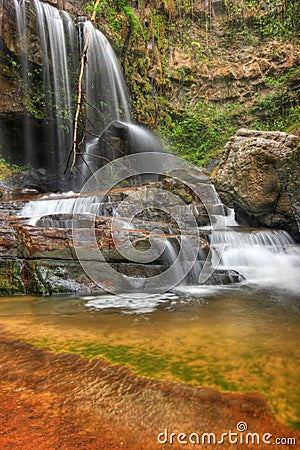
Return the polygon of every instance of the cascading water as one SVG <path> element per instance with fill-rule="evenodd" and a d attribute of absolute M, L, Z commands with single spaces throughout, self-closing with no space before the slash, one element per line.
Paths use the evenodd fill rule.
<path fill-rule="evenodd" d="M 24 115 L 22 140 L 24 144 L 23 159 L 14 162 L 45 168 L 47 172 L 61 175 L 65 172 L 73 146 L 73 123 L 76 106 L 76 97 L 79 75 L 80 60 L 86 40 L 88 42 L 82 87 L 84 98 L 83 118 L 80 122 L 78 142 L 84 142 L 78 153 L 76 164 L 79 174 L 73 175 L 73 181 L 57 177 L 57 187 L 80 189 L 85 180 L 106 161 L 123 155 L 115 151 L 103 135 L 111 124 L 122 124 L 130 133 L 127 143 L 126 153 L 141 151 L 145 148 L 145 139 L 148 140 L 146 147 L 153 147 L 153 137 L 145 132 L 142 145 L 138 142 L 142 129 L 131 122 L 131 107 L 127 89 L 122 72 L 112 48 L 105 36 L 88 21 L 79 22 L 78 26 L 69 14 L 39 0 L 28 1 L 24 0 L 13 0 L 16 15 L 17 45 L 23 80 L 24 105 L 28 113 Z M 16 137 L 12 136 L 11 142 L 16 141 Z M 132 138 L 136 133 L 138 138 Z"/>
<path fill-rule="evenodd" d="M 84 89 L 86 96 L 86 126 L 87 132 L 102 133 L 109 123 L 122 120 L 129 123 L 131 119 L 130 103 L 126 85 L 119 65 L 113 50 L 105 36 L 98 30 L 93 25 L 90 21 L 80 24 L 81 32 L 81 37 L 80 41 L 82 46 L 88 36 L 89 39 L 88 44 L 87 55 L 86 55 L 88 63 L 85 68 L 85 78 Z"/>
<path fill-rule="evenodd" d="M 42 60 L 45 101 L 48 106 L 48 111 L 50 119 L 55 123 L 55 131 L 56 137 L 52 132 L 51 143 L 54 149 L 56 145 L 57 151 L 51 151 L 52 162 L 51 166 L 56 166 L 64 161 L 66 154 L 66 149 L 70 149 L 72 145 L 72 136 L 73 128 L 72 124 L 73 116 L 71 74 L 76 72 L 76 61 L 78 57 L 77 42 L 77 38 L 72 18 L 64 11 L 59 11 L 47 4 L 34 0 L 42 52 Z"/>
<path fill-rule="evenodd" d="M 217 270 L 235 271 L 244 277 L 246 283 L 254 283 L 267 286 L 275 285 L 299 290 L 299 280 L 300 260 L 299 247 L 285 230 L 259 229 L 240 226 L 235 219 L 233 210 L 227 209 L 227 216 L 220 215 L 220 209 L 224 208 L 212 184 L 211 187 L 215 204 L 210 205 L 212 222 L 210 226 L 200 227 L 201 232 L 206 233 L 210 241 L 211 255 L 210 264 Z M 98 195 L 92 195 L 78 198 L 76 194 L 70 192 L 69 196 L 50 195 L 36 201 L 29 202 L 23 209 L 21 213 L 22 217 L 29 217 L 29 224 L 40 226 L 71 226 L 69 216 L 65 219 L 49 218 L 49 222 L 45 216 L 68 215 L 72 215 L 76 203 L 83 215 L 118 217 L 118 227 L 122 234 L 122 229 L 127 230 L 129 226 L 125 218 L 119 217 L 109 197 L 105 201 Z M 190 256 L 195 242 L 186 235 L 176 239 L 167 239 L 159 245 L 164 245 L 163 261 L 166 266 L 173 266 L 175 261 L 178 261 L 173 273 L 175 286 L 180 279 L 180 286 L 198 285 L 205 255 L 201 249 L 195 263 L 187 277 L 184 277 L 185 265 L 189 263 Z M 178 248 L 185 249 L 178 260 Z"/>
<path fill-rule="evenodd" d="M 32 225 L 36 225 L 41 218 L 46 216 L 71 215 L 73 212 L 76 202 L 80 202 L 80 205 L 82 213 L 88 215 L 95 214 L 103 216 L 109 215 L 107 211 L 108 204 L 100 204 L 101 197 L 99 195 L 95 195 L 87 197 L 78 198 L 74 192 L 70 192 L 69 195 L 65 193 L 62 195 L 58 195 L 52 194 L 45 196 L 40 200 L 32 201 L 26 204 L 21 211 L 21 216 L 29 218 L 28 224 Z M 59 223 L 59 227 L 65 227 L 63 216 Z M 49 226 L 56 226 L 49 220 Z"/>
<path fill-rule="evenodd" d="M 20 59 L 22 67 L 23 87 L 25 102 L 27 103 L 29 99 L 29 69 L 28 46 L 28 42 L 27 37 L 25 32 L 26 28 L 26 18 L 24 6 L 25 2 L 23 1 L 14 0 L 14 4 L 16 13 L 16 17 L 18 38 L 19 44 L 21 48 L 21 54 Z M 24 145 L 24 151 L 29 159 L 29 160 L 34 161 L 34 156 L 31 143 L 33 142 L 31 129 L 29 121 L 29 118 L 26 114 L 23 119 Z"/>
<path fill-rule="evenodd" d="M 31 82 L 32 72 L 39 64 L 42 69 L 41 79 L 44 87 L 41 94 L 45 104 L 44 114 L 52 125 L 47 127 L 46 139 L 48 146 L 43 153 L 35 151 L 33 134 L 28 119 L 25 125 L 25 139 L 27 147 L 25 158 L 26 162 L 34 161 L 33 154 L 39 154 L 38 163 L 44 162 L 47 169 L 64 171 L 72 146 L 74 103 L 73 95 L 76 89 L 80 56 L 87 38 L 89 39 L 82 87 L 85 93 L 85 116 L 83 121 L 85 146 L 82 157 L 76 162 L 82 176 L 81 184 L 102 164 L 101 159 L 110 160 L 131 152 L 152 151 L 161 151 L 160 144 L 153 134 L 131 122 L 129 97 L 119 65 L 110 44 L 100 31 L 95 29 L 89 21 L 81 22 L 78 27 L 68 14 L 38 0 L 29 3 L 24 0 L 14 0 L 23 75 L 27 105 L 30 105 Z M 285 279 L 292 284 L 299 274 L 300 260 L 298 249 L 289 235 L 283 231 L 246 229 L 239 226 L 230 213 L 225 222 L 220 210 L 223 206 L 213 186 L 206 186 L 200 197 L 206 196 L 209 189 L 208 197 L 213 200 L 209 206 L 212 222 L 211 229 L 207 230 L 211 243 L 211 264 L 221 268 L 237 270 L 249 281 L 273 281 Z M 47 226 L 48 222 L 44 216 L 71 215 L 78 200 L 75 193 L 59 197 L 47 196 L 24 206 L 21 216 L 29 218 L 29 223 Z M 81 212 L 88 215 L 114 215 L 114 207 L 107 202 L 102 202 L 101 196 L 91 195 L 80 198 Z M 36 31 L 40 43 L 41 53 L 33 63 L 26 13 L 28 8 L 33 8 L 36 16 Z M 170 265 L 177 257 L 177 253 L 171 242 L 167 241 L 165 255 Z M 190 281 L 198 283 L 202 255 L 199 255 L 198 267 L 191 272 Z M 127 145 L 115 152 L 110 143 L 117 139 Z M 61 219 L 55 217 L 55 224 L 62 225 Z M 183 255 L 182 263 L 188 259 L 188 255 Z"/>
<path fill-rule="evenodd" d="M 77 33 L 72 19 L 66 12 L 60 11 L 46 3 L 35 0 L 29 3 L 24 0 L 14 0 L 16 15 L 19 51 L 20 55 L 19 60 L 22 67 L 23 87 L 23 102 L 28 113 L 24 117 L 23 129 L 25 152 L 23 162 L 43 167 L 51 171 L 59 169 L 63 173 L 63 163 L 72 146 L 73 114 L 72 96 L 76 85 L 75 75 L 77 70 L 79 53 Z M 45 153 L 39 152 L 40 139 L 45 147 Z M 32 43 L 32 27 L 35 27 L 36 37 Z M 42 122 L 38 126 L 34 121 L 33 117 Z M 37 45 L 41 49 L 37 51 Z"/>
<path fill-rule="evenodd" d="M 244 276 L 248 282 L 263 284 L 276 284 L 286 286 L 290 288 L 299 287 L 300 259 L 299 248 L 289 234 L 285 230 L 262 229 L 258 229 L 240 226 L 235 219 L 233 210 L 228 210 L 228 214 L 226 218 L 226 225 L 223 229 L 218 226 L 218 218 L 216 227 L 213 233 L 213 240 L 212 244 L 213 256 L 213 264 L 216 258 L 219 262 L 219 268 L 223 268 L 236 270 Z"/>
<path fill-rule="evenodd" d="M 83 89 L 85 93 L 85 132 L 87 135 L 85 147 L 85 157 L 79 162 L 81 174 L 85 180 L 98 168 L 103 164 L 103 157 L 108 160 L 113 159 L 115 155 L 111 154 L 102 154 L 101 147 L 102 141 L 101 136 L 110 124 L 122 120 L 129 123 L 131 119 L 130 102 L 128 92 L 119 64 L 112 48 L 105 36 L 98 30 L 93 25 L 89 20 L 80 24 L 80 34 L 81 52 L 86 39 L 88 39 L 88 47 L 86 55 L 87 61 L 85 68 Z"/>

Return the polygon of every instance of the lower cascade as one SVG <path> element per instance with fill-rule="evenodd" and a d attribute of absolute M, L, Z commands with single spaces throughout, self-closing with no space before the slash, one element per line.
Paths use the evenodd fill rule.
<path fill-rule="evenodd" d="M 216 203 L 212 208 L 214 212 L 211 216 L 212 220 L 211 224 L 198 227 L 198 231 L 210 249 L 208 257 L 209 266 L 215 268 L 210 278 L 204 280 L 204 284 L 221 284 L 239 281 L 250 283 L 266 285 L 276 285 L 290 289 L 299 289 L 299 278 L 300 260 L 299 247 L 285 230 L 251 228 L 239 225 L 234 218 L 234 211 L 222 205 L 226 212 L 225 218 L 219 214 L 221 202 L 212 184 L 211 186 Z M 79 208 L 81 219 L 92 217 L 96 221 L 114 220 L 119 240 L 128 233 L 150 232 L 152 228 L 163 230 L 165 234 L 157 241 L 159 249 L 164 248 L 160 261 L 164 266 L 173 268 L 171 274 L 173 280 L 168 279 L 169 284 L 184 286 L 196 286 L 203 283 L 201 275 L 208 250 L 202 245 L 192 268 L 189 266 L 195 243 L 195 235 L 189 235 L 189 231 L 184 235 L 180 236 L 170 223 L 158 222 L 153 212 L 147 213 L 147 219 L 144 215 L 141 220 L 135 219 L 131 221 L 125 217 L 121 217 L 118 211 L 118 202 L 120 202 L 120 192 L 112 193 L 104 198 L 97 194 L 82 196 L 73 192 L 68 193 L 46 195 L 37 200 L 28 202 L 19 213 L 22 219 L 30 225 L 37 227 L 47 227 L 72 228 L 74 221 L 74 207 Z M 146 276 L 139 277 L 134 274 L 129 276 L 129 284 L 136 290 L 142 290 L 147 288 Z M 155 259 L 146 263 L 147 268 L 159 261 Z M 149 197 L 143 191 L 142 195 L 149 204 Z M 136 240 L 144 241 L 144 234 Z M 180 247 L 185 248 L 178 257 Z M 190 205 L 190 209 L 199 211 Z M 123 196 L 127 194 L 124 188 Z"/>
<path fill-rule="evenodd" d="M 299 245 L 296 244 L 291 236 L 285 230 L 247 228 L 240 226 L 235 220 L 232 210 L 227 221 L 227 227 L 222 230 L 216 229 L 214 232 L 213 244 L 215 252 L 218 256 L 218 248 L 222 247 L 222 251 L 219 267 L 223 268 L 236 270 L 244 276 L 248 282 L 283 285 L 291 288 L 299 286 L 299 274 L 300 264 Z"/>

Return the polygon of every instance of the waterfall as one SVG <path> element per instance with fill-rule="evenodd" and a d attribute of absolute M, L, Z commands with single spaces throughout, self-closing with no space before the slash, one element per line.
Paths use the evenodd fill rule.
<path fill-rule="evenodd" d="M 126 84 L 115 54 L 107 38 L 89 21 L 82 21 L 77 24 L 69 14 L 39 0 L 28 1 L 24 0 L 14 0 L 18 38 L 19 58 L 22 68 L 24 103 L 28 113 L 24 116 L 22 144 L 25 148 L 22 163 L 29 163 L 36 167 L 42 167 L 49 173 L 58 174 L 57 187 L 79 190 L 91 174 L 108 161 L 135 152 L 161 150 L 161 146 L 151 133 L 131 122 L 131 106 Z M 73 122 L 76 105 L 76 97 L 81 57 L 86 40 L 88 40 L 82 85 L 84 96 L 84 106 L 80 122 L 78 142 L 82 143 L 77 160 L 76 166 L 78 170 L 72 181 L 63 176 L 73 145 Z M 122 142 L 126 142 L 125 148 L 114 149 L 114 139 L 119 137 Z M 38 125 L 32 116 L 39 121 Z"/>
<path fill-rule="evenodd" d="M 212 222 L 210 226 L 199 227 L 203 232 L 207 232 L 207 236 L 210 242 L 211 259 L 209 263 L 214 269 L 230 271 L 235 271 L 244 277 L 246 283 L 251 283 L 270 286 L 274 284 L 278 287 L 299 290 L 300 258 L 299 247 L 287 231 L 274 229 L 260 229 L 240 226 L 236 221 L 234 210 L 225 207 L 221 202 L 212 184 L 211 187 L 215 204 L 210 205 Z M 200 274 L 204 267 L 205 255 L 200 251 L 197 260 L 187 276 L 183 278 L 184 266 L 192 252 L 193 242 L 186 236 L 181 237 L 185 244 L 185 251 L 176 267 L 175 277 L 179 280 L 183 280 L 178 284 L 182 287 L 189 285 L 196 285 L 203 280 L 204 284 L 208 281 Z M 173 266 L 178 257 L 178 246 L 172 241 L 167 240 L 164 255 L 164 261 L 169 266 Z M 226 208 L 226 216 L 220 215 L 220 208 Z"/>
<path fill-rule="evenodd" d="M 80 34 L 81 50 L 88 36 L 89 42 L 86 56 L 87 62 L 85 68 L 85 72 L 83 89 L 86 97 L 85 124 L 85 130 L 87 134 L 85 146 L 85 157 L 81 162 L 80 169 L 84 181 L 98 168 L 103 164 L 103 157 L 109 160 L 115 157 L 101 151 L 101 137 L 104 131 L 108 128 L 110 124 L 121 121 L 130 122 L 131 118 L 130 103 L 128 92 L 119 64 L 113 50 L 106 37 L 98 30 L 93 25 L 89 20 L 80 24 Z"/>
<path fill-rule="evenodd" d="M 132 123 L 129 98 L 125 83 L 115 55 L 106 37 L 88 21 L 80 22 L 77 27 L 70 15 L 40 1 L 14 0 L 18 37 L 20 44 L 26 105 L 28 110 L 34 107 L 34 98 L 29 98 L 33 91 L 33 75 L 41 67 L 42 72 L 38 80 L 39 94 L 44 104 L 44 122 L 46 126 L 43 144 L 35 141 L 33 129 L 27 115 L 25 122 L 26 162 L 43 163 L 46 169 L 62 174 L 72 148 L 74 104 L 80 59 L 86 39 L 89 38 L 83 84 L 85 95 L 85 115 L 82 122 L 84 147 L 83 155 L 77 165 L 81 185 L 103 162 L 130 153 L 161 151 L 161 144 L 152 133 Z M 198 197 L 204 201 L 212 222 L 210 226 L 202 227 L 202 232 L 207 234 L 210 241 L 210 249 L 208 262 L 203 263 L 204 255 L 199 254 L 198 260 L 183 283 L 196 283 L 204 281 L 200 274 L 203 267 L 208 266 L 229 270 L 236 270 L 251 282 L 280 283 L 283 279 L 292 285 L 298 277 L 300 265 L 299 249 L 287 233 L 279 230 L 259 230 L 241 227 L 234 219 L 234 212 L 229 210 L 224 221 L 224 208 L 213 186 L 201 180 Z M 21 212 L 21 216 L 29 219 L 29 224 L 44 226 L 53 225 L 68 226 L 71 217 L 67 217 L 67 225 L 57 216 L 72 215 L 76 203 L 82 214 L 97 216 L 114 216 L 115 206 L 98 195 L 91 194 L 80 197 L 75 193 L 55 197 L 50 195 L 28 203 Z M 178 249 L 167 239 L 165 243 L 165 259 L 170 267 L 177 259 L 177 265 L 171 273 L 174 278 L 174 285 L 183 278 L 184 268 L 193 252 L 193 241 L 187 236 L 182 237 L 180 245 L 184 244 L 185 250 L 178 260 Z M 29 41 L 29 26 L 27 22 L 27 8 L 34 8 L 36 18 L 35 29 L 40 46 L 40 55 L 32 55 L 34 44 Z M 111 146 L 116 140 L 121 148 Z"/>
<path fill-rule="evenodd" d="M 100 202 L 102 196 L 98 195 L 93 195 L 85 197 L 79 197 L 73 192 L 60 195 L 53 194 L 47 195 L 38 200 L 28 202 L 23 208 L 20 214 L 23 218 L 28 218 L 28 225 L 68 227 L 69 225 L 65 223 L 64 215 L 70 217 L 73 213 L 75 205 L 80 209 L 82 215 L 105 216 L 110 216 L 112 208 L 110 201 Z M 56 217 L 52 220 L 51 216 L 61 216 L 60 218 Z M 66 219 L 69 223 L 69 218 Z"/>
<path fill-rule="evenodd" d="M 299 286 L 300 260 L 299 247 L 294 241 L 292 237 L 284 230 L 267 229 L 259 229 L 240 226 L 236 221 L 234 217 L 234 210 L 228 210 L 228 214 L 226 218 L 226 225 L 223 229 L 217 226 L 213 233 L 213 237 L 211 245 L 213 253 L 213 264 L 215 260 L 219 261 L 219 268 L 232 269 L 237 271 L 245 277 L 248 282 L 263 284 L 289 285 L 290 288 Z"/>
<path fill-rule="evenodd" d="M 132 123 L 127 123 L 128 130 L 128 134 L 132 148 L 137 152 L 142 150 L 143 151 L 162 152 L 162 144 L 160 140 L 151 132 L 146 129 L 136 125 Z"/>
<path fill-rule="evenodd" d="M 20 55 L 19 59 L 22 69 L 23 103 L 27 111 L 23 121 L 23 139 L 24 153 L 22 163 L 29 163 L 37 167 L 42 167 L 52 172 L 58 170 L 62 174 L 64 169 L 63 164 L 72 147 L 73 121 L 74 110 L 72 97 L 76 88 L 76 75 L 78 68 L 79 51 L 78 36 L 73 20 L 66 12 L 57 9 L 46 3 L 42 3 L 38 0 L 30 2 L 23 0 L 14 0 L 18 36 L 17 43 Z M 14 135 L 11 143 L 15 144 L 16 137 Z"/>
<path fill-rule="evenodd" d="M 101 135 L 104 129 L 112 122 L 123 120 L 128 123 L 131 120 L 130 103 L 126 85 L 119 65 L 113 50 L 106 37 L 98 30 L 93 25 L 89 20 L 81 24 L 81 38 L 80 42 L 84 43 L 88 34 L 89 38 L 89 43 L 87 53 L 87 63 L 85 69 L 84 89 L 86 97 L 86 127 L 87 131 L 93 132 Z"/>
<path fill-rule="evenodd" d="M 51 142 L 54 149 L 57 145 L 57 152 L 52 151 L 51 154 L 53 161 L 52 165 L 56 166 L 64 161 L 67 149 L 71 150 L 73 127 L 72 122 L 73 118 L 73 114 L 71 77 L 75 70 L 77 56 L 78 58 L 77 41 L 73 21 L 69 15 L 63 11 L 59 11 L 48 4 L 34 0 L 42 52 L 42 60 L 45 101 L 47 102 L 49 118 L 55 122 L 55 128 L 56 136 L 51 136 Z"/>
<path fill-rule="evenodd" d="M 26 23 L 25 4 L 25 0 L 17 1 L 19 0 L 14 0 L 14 3 L 16 14 L 17 29 L 19 46 L 21 47 L 21 55 L 20 59 L 22 67 L 23 88 L 23 92 L 24 98 L 26 103 L 28 103 L 30 94 L 29 81 L 29 69 L 28 46 L 28 38 L 26 34 Z M 24 134 L 23 138 L 24 146 L 24 151 L 29 160 L 34 161 L 35 157 L 34 153 L 32 149 L 32 137 L 31 128 L 29 118 L 26 114 L 23 119 L 23 130 Z"/>
<path fill-rule="evenodd" d="M 175 239 L 166 238 L 158 244 L 165 249 L 162 255 L 162 260 L 166 267 L 172 267 L 168 281 L 171 286 L 172 282 L 171 276 L 174 280 L 174 286 L 178 284 L 185 286 L 206 283 L 205 273 L 207 272 L 205 265 L 210 266 L 208 272 L 213 273 L 211 267 L 220 271 L 235 271 L 244 277 L 246 283 L 254 283 L 262 285 L 273 285 L 299 290 L 300 257 L 299 247 L 285 230 L 265 229 L 259 229 L 240 226 L 234 218 L 234 210 L 227 209 L 227 214 L 224 218 L 219 212 L 226 207 L 221 203 L 213 185 L 205 186 L 205 193 L 208 188 L 212 191 L 215 204 L 210 204 L 212 225 L 199 227 L 202 233 L 206 234 L 207 238 L 210 242 L 210 255 L 207 261 L 205 252 L 200 249 L 198 256 L 193 266 L 190 265 L 190 258 L 194 251 L 195 245 L 194 236 L 187 234 Z M 125 218 L 120 217 L 115 209 L 116 205 L 108 195 L 104 200 L 100 195 L 93 194 L 81 197 L 71 192 L 67 194 L 51 194 L 34 201 L 28 202 L 23 208 L 20 214 L 23 218 L 29 218 L 28 223 L 37 226 L 47 226 L 72 227 L 72 215 L 76 203 L 76 209 L 80 211 L 82 215 L 97 217 L 104 216 L 117 217 L 120 231 L 128 229 L 129 225 Z"/>
<path fill-rule="evenodd" d="M 244 275 L 247 280 L 256 283 L 269 283 L 281 285 L 288 283 L 299 284 L 300 263 L 299 248 L 285 232 L 281 231 L 269 231 L 259 232 L 252 233 L 244 232 L 229 232 L 229 236 L 225 236 L 226 247 L 221 258 L 221 267 L 233 269 Z"/>
<path fill-rule="evenodd" d="M 165 239 L 164 244 L 165 242 L 165 250 L 163 254 L 163 260 L 165 264 L 169 267 L 173 266 L 173 272 L 174 272 L 172 276 L 176 279 L 177 282 L 181 283 L 185 283 L 185 273 L 184 268 L 185 262 L 184 254 L 181 258 L 181 260 L 177 259 L 179 258 L 178 249 L 175 247 L 179 247 L 180 243 L 178 241 L 176 246 L 172 240 Z"/>
<path fill-rule="evenodd" d="M 81 123 L 79 140 L 84 143 L 77 161 L 77 166 L 82 178 L 77 173 L 77 185 L 69 184 L 69 188 L 76 187 L 78 190 L 91 173 L 102 165 L 104 160 L 110 160 L 121 155 L 114 153 L 109 145 L 105 150 L 106 140 L 101 137 L 111 125 L 119 123 L 130 127 L 130 133 L 140 136 L 141 130 L 131 122 L 131 108 L 128 92 L 121 69 L 113 50 L 106 37 L 88 21 L 82 21 L 77 24 L 69 14 L 39 0 L 28 1 L 24 0 L 13 0 L 16 14 L 17 45 L 19 54 L 18 58 L 22 68 L 24 103 L 28 113 L 24 116 L 23 133 L 24 158 L 20 163 L 30 163 L 36 167 L 43 167 L 48 173 L 63 174 L 73 145 L 73 126 L 80 61 L 86 39 L 88 43 L 82 88 L 84 95 L 84 111 Z M 140 149 L 135 151 L 142 151 L 142 144 L 133 140 L 132 145 Z M 131 151 L 130 144 L 126 151 Z M 12 142 L 17 139 L 13 136 Z"/>

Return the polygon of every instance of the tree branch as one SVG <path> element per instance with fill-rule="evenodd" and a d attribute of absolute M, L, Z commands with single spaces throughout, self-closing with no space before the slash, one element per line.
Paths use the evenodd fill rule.
<path fill-rule="evenodd" d="M 80 71 L 78 81 L 78 92 L 77 105 L 74 120 L 73 146 L 73 158 L 70 171 L 72 171 L 76 163 L 77 155 L 78 154 L 77 149 L 78 145 L 77 141 L 78 139 L 78 131 L 80 114 L 82 106 L 83 98 L 83 93 L 82 84 L 84 73 L 84 71 L 87 59 L 87 52 L 89 44 L 90 33 L 90 29 L 88 29 L 85 39 L 83 50 L 81 57 L 80 64 Z M 97 9 L 99 5 L 101 0 L 96 0 L 93 11 L 90 21 L 94 24 L 96 19 Z"/>

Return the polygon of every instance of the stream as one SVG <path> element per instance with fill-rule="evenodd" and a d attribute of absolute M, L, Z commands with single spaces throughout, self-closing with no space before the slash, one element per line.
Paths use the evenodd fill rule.
<path fill-rule="evenodd" d="M 83 275 L 78 260 L 87 275 L 97 273 L 101 279 L 90 277 L 96 284 L 118 294 L 87 295 L 82 294 L 0 297 L 0 329 L 18 342 L 25 342 L 57 353 L 70 352 L 89 359 L 96 358 L 130 369 L 134 374 L 152 379 L 212 388 L 223 392 L 258 393 L 264 396 L 279 421 L 294 428 L 300 428 L 300 401 L 299 390 L 300 368 L 300 316 L 299 247 L 284 230 L 242 227 L 235 221 L 234 212 L 223 208 L 216 191 L 199 170 L 162 151 L 161 145 L 147 129 L 132 122 L 130 101 L 122 71 L 107 38 L 82 16 L 75 21 L 67 12 L 58 10 L 46 2 L 15 1 L 15 39 L 24 44 L 17 63 L 22 67 L 21 82 L 29 99 L 35 93 L 36 85 L 43 86 L 42 94 L 47 122 L 38 139 L 34 121 L 25 116 L 20 126 L 20 136 L 15 136 L 15 126 L 7 135 L 12 143 L 9 154 L 18 153 L 18 142 L 23 143 L 16 162 L 23 165 L 29 163 L 51 177 L 41 192 L 54 192 L 30 200 L 19 201 L 19 208 L 3 203 L 3 253 L 4 281 L 21 285 L 19 292 L 62 292 L 65 288 L 78 292 L 96 292 L 83 290 Z M 160 284 L 156 272 L 140 275 L 138 269 L 143 263 L 149 270 L 147 246 L 144 259 L 135 259 L 124 251 L 132 244 L 149 243 L 153 228 L 156 232 L 158 248 L 164 243 L 166 250 L 158 264 L 168 268 L 175 264 L 175 270 Z M 86 45 L 84 76 L 80 83 L 85 98 L 81 108 L 83 132 L 78 138 L 79 150 L 73 149 L 74 118 L 74 90 L 82 50 Z M 129 267 L 129 286 L 134 292 L 121 295 L 116 273 L 102 271 L 104 262 Z M 202 285 L 217 268 L 237 277 L 232 284 Z M 131 189 L 128 180 L 142 175 L 154 182 L 148 189 Z M 138 292 L 151 277 L 157 292 L 153 295 Z M 17 358 L 9 368 L 7 377 L 20 375 Z M 41 64 L 36 83 L 28 69 L 31 64 Z M 40 45 L 38 56 L 32 54 L 32 35 Z M 151 398 L 152 386 L 138 392 L 142 404 L 145 393 Z M 185 244 L 180 260 L 177 256 L 178 243 Z M 99 248 L 105 256 L 97 267 Z M 154 193 L 166 194 L 155 202 Z M 79 375 L 88 380 L 83 369 Z M 181 226 L 184 232 L 177 241 Z M 142 160 L 136 166 L 131 163 L 136 160 Z M 157 263 L 158 255 L 150 261 Z M 156 160 L 154 152 L 161 152 Z M 71 376 L 64 381 L 71 384 Z M 146 414 L 145 423 L 151 420 Z"/>
<path fill-rule="evenodd" d="M 103 358 L 114 364 L 120 364 L 140 375 L 163 380 L 188 383 L 195 386 L 208 386 L 222 391 L 259 392 L 265 396 L 279 420 L 293 426 L 299 425 L 300 326 L 299 292 L 282 287 L 270 288 L 258 285 L 243 283 L 229 286 L 183 286 L 171 292 L 151 296 L 134 294 L 128 297 L 110 295 L 92 296 L 30 297 L 3 297 L 0 303 L 1 322 L 5 329 L 21 340 L 59 352 L 68 351 L 90 358 Z"/>

